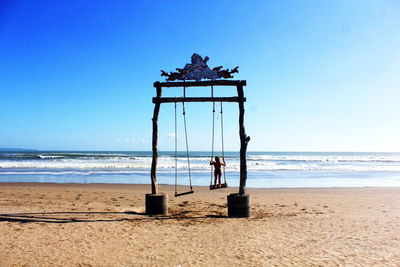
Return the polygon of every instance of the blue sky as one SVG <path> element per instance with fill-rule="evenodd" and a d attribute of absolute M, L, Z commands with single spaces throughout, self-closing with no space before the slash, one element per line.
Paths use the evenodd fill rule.
<path fill-rule="evenodd" d="M 245 94 L 247 98 L 245 120 L 246 130 L 251 139 L 249 151 L 400 151 L 400 14 L 400 1 L 57 1 L 6 1 L 0 1 L 0 147 L 34 148 L 42 150 L 151 150 L 151 120 L 154 106 L 150 100 L 155 94 L 153 81 L 163 81 L 159 70 L 171 71 L 188 63 L 193 52 L 210 57 L 209 66 L 240 67 L 235 79 L 247 79 Z M 194 150 L 211 150 L 211 104 L 196 104 L 186 105 L 190 146 Z M 226 150 L 239 150 L 237 104 L 224 104 L 225 140 Z M 174 131 L 173 105 L 163 105 L 160 112 L 160 130 L 159 147 L 163 150 L 173 150 L 174 142 L 170 135 Z M 188 95 L 210 95 L 209 87 L 190 90 Z M 235 89 L 221 88 L 215 93 L 219 95 L 234 95 Z M 165 90 L 165 95 L 180 96 L 182 90 Z M 179 147 L 183 149 L 183 132 L 179 131 Z M 178 129 L 183 130 L 181 115 Z M 217 131 L 218 147 L 221 134 Z"/>

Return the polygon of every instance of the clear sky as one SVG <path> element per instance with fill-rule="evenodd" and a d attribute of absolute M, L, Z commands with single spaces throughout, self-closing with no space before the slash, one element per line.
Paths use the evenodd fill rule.
<path fill-rule="evenodd" d="M 246 130 L 251 139 L 248 150 L 254 151 L 400 151 L 400 1 L 144 1 L 16 1 L 1 0 L 0 5 L 0 147 L 30 148 L 44 150 L 151 150 L 153 104 L 151 100 L 155 93 L 152 82 L 165 80 L 160 75 L 160 69 L 171 71 L 188 63 L 193 52 L 210 57 L 209 66 L 240 67 L 235 79 L 247 79 L 245 94 L 247 98 L 245 120 Z M 211 104 L 186 104 L 190 147 L 194 150 L 211 150 Z M 226 103 L 224 107 L 225 150 L 239 150 L 237 103 Z M 172 151 L 174 144 L 171 134 L 174 130 L 173 104 L 161 106 L 159 148 Z M 199 88 L 188 91 L 189 95 L 210 95 L 210 88 Z M 217 95 L 233 96 L 236 90 L 224 88 L 215 91 Z M 165 90 L 165 95 L 178 96 L 182 94 L 181 90 Z M 184 150 L 183 131 L 179 132 L 180 148 Z M 183 129 L 181 111 L 179 104 L 179 130 Z M 217 146 L 221 145 L 217 126 Z"/>

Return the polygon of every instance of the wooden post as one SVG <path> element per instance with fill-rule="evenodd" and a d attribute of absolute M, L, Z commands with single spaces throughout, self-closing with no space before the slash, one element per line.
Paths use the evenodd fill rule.
<path fill-rule="evenodd" d="M 240 180 L 239 195 L 241 196 L 245 194 L 245 189 L 247 177 L 247 173 L 246 154 L 248 142 L 250 141 L 250 137 L 246 135 L 244 124 L 244 111 L 245 113 L 244 104 L 244 97 L 243 86 L 238 84 L 237 88 L 238 96 L 239 102 L 238 100 L 239 108 L 239 132 L 241 144 L 240 153 Z"/>
<path fill-rule="evenodd" d="M 158 152 L 157 148 L 158 140 L 158 118 L 160 106 L 160 102 L 156 102 L 155 105 L 153 117 L 152 122 L 153 120 L 153 125 L 152 146 L 152 155 L 151 176 L 151 183 L 152 194 L 157 194 L 158 192 L 157 177 L 157 171 L 156 173 L 157 168 Z M 153 85 L 155 85 L 157 93 L 157 98 L 161 98 L 162 89 L 158 82 L 157 82 Z"/>

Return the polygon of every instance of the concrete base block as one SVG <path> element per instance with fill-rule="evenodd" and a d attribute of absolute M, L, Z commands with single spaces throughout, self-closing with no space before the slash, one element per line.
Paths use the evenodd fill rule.
<path fill-rule="evenodd" d="M 145 202 L 146 210 L 146 214 L 151 215 L 164 215 L 168 214 L 168 195 L 166 194 L 146 194 Z"/>
<path fill-rule="evenodd" d="M 238 218 L 243 217 L 250 217 L 250 197 L 248 194 L 240 195 L 236 193 L 237 194 L 230 194 L 227 196 L 228 206 L 228 217 L 234 217 Z"/>

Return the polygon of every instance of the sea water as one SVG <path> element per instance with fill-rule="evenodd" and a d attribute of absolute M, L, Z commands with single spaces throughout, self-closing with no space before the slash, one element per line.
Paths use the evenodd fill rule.
<path fill-rule="evenodd" d="M 394 187 L 400 186 L 400 153 L 378 153 L 300 152 L 247 152 L 248 187 L 263 188 L 271 188 L 330 187 L 362 187 L 371 186 Z M 68 151 L 35 151 L 33 152 L 0 152 L 0 182 L 42 182 L 65 183 L 103 183 L 144 184 L 150 183 L 150 172 L 152 157 L 152 152 L 112 152 Z M 159 184 L 174 184 L 177 177 L 178 184 L 189 185 L 188 161 L 185 152 L 159 152 L 157 175 Z M 208 186 L 213 178 L 212 170 L 209 164 L 212 152 L 190 152 L 190 173 L 192 185 Z M 227 164 L 225 171 L 226 181 L 230 187 L 237 187 L 239 183 L 240 160 L 238 152 L 225 152 L 224 156 Z"/>

